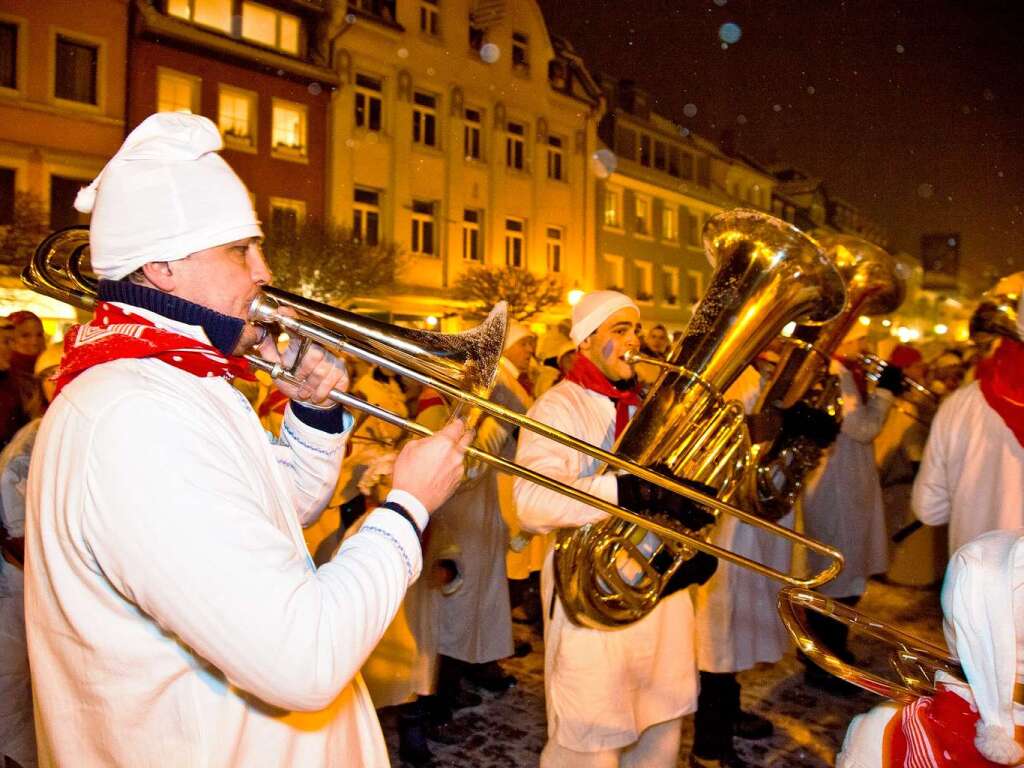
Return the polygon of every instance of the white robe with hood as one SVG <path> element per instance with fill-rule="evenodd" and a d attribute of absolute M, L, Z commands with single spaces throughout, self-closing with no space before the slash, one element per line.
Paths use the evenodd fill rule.
<path fill-rule="evenodd" d="M 805 534 L 839 549 L 845 558 L 844 566 L 837 578 L 817 589 L 830 597 L 852 597 L 861 595 L 865 591 L 868 577 L 885 571 L 888 566 L 888 539 L 880 483 L 872 444 L 885 423 L 893 398 L 889 390 L 877 389 L 862 402 L 852 372 L 834 359 L 830 370 L 839 376 L 842 399 L 842 425 L 840 433 L 815 472 L 808 479 L 802 505 Z M 826 566 L 825 557 L 809 552 L 806 561 L 815 572 Z"/>
<path fill-rule="evenodd" d="M 31 463 L 27 530 L 26 613 L 42 766 L 161 768 L 323 766 L 382 766 L 389 762 L 380 727 L 357 670 L 394 615 L 422 563 L 412 526 L 391 511 L 377 510 L 331 561 L 316 571 L 306 550 L 300 525 L 315 518 L 331 493 L 347 434 L 328 434 L 304 424 L 287 408 L 279 443 L 270 443 L 248 401 L 223 378 L 201 378 L 153 359 L 121 359 L 88 369 L 66 387 L 44 417 Z M 132 308 L 162 326 L 206 341 L 202 330 Z"/>
<path fill-rule="evenodd" d="M 928 525 L 949 524 L 949 553 L 988 530 L 1024 528 L 1024 449 L 996 411 L 986 401 L 977 381 L 956 391 L 943 402 L 934 418 L 913 490 L 912 505 L 916 517 Z"/>
<path fill-rule="evenodd" d="M 549 547 L 542 573 L 542 589 L 545 620 L 545 689 L 549 738 L 570 750 L 593 752 L 622 748 L 637 741 L 645 728 L 695 711 L 697 695 L 693 609 L 688 591 L 681 591 L 660 601 L 650 615 L 622 629 L 596 630 L 575 626 L 567 617 L 559 600 L 553 600 L 552 551 Z M 614 441 L 615 407 L 609 398 L 564 380 L 540 397 L 529 411 L 529 416 L 589 443 L 609 449 Z M 528 431 L 521 431 L 516 461 L 542 474 L 612 502 L 617 502 L 617 483 L 614 473 L 598 474 L 599 462 Z M 517 513 L 524 528 L 542 533 L 602 520 L 606 513 L 518 478 L 514 482 Z"/>

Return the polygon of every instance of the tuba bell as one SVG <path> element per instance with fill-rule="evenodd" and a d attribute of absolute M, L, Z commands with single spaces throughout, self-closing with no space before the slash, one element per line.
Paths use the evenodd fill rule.
<path fill-rule="evenodd" d="M 783 221 L 753 210 L 734 210 L 710 218 L 703 232 L 704 247 L 717 264 L 708 291 L 695 310 L 685 333 L 661 365 L 663 370 L 616 444 L 615 453 L 668 476 L 702 483 L 715 489 L 719 501 L 731 497 L 744 473 L 750 448 L 741 404 L 724 400 L 724 393 L 752 359 L 791 321 L 826 322 L 843 308 L 844 288 L 838 272 L 813 240 Z M 555 584 L 568 618 L 578 625 L 600 628 L 623 626 L 642 618 L 654 608 L 669 579 L 696 550 L 659 536 L 642 526 L 619 519 L 609 519 L 557 533 L 554 556 Z M 652 512 L 653 520 L 670 529 L 686 529 L 680 522 Z M 706 541 L 710 533 L 709 527 L 688 533 Z"/>
<path fill-rule="evenodd" d="M 761 414 L 772 409 L 786 409 L 800 402 L 831 414 L 838 422 L 841 418 L 838 380 L 829 373 L 831 355 L 860 316 L 884 314 L 894 311 L 904 300 L 905 286 L 894 258 L 878 246 L 853 236 L 825 234 L 817 238 L 845 282 L 846 302 L 841 312 L 826 324 L 798 325 L 791 337 L 787 339 L 771 378 L 759 397 L 753 412 Z M 807 436 L 777 435 L 753 447 L 752 469 L 743 490 L 744 504 L 766 519 L 777 520 L 789 512 L 801 492 L 806 475 L 819 463 L 823 449 Z"/>

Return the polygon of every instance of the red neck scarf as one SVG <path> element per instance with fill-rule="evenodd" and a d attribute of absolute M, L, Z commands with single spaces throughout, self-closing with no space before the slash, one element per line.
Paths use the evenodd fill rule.
<path fill-rule="evenodd" d="M 93 319 L 86 324 L 73 326 L 65 337 L 63 358 L 56 379 L 56 396 L 67 384 L 84 371 L 96 365 L 122 358 L 136 359 L 154 357 L 170 365 L 200 377 L 224 377 L 230 379 L 237 376 L 247 380 L 255 380 L 244 358 L 225 355 L 213 346 L 181 334 L 159 328 L 138 314 L 130 313 L 109 302 L 102 302 L 96 306 Z"/>
<path fill-rule="evenodd" d="M 1024 343 L 1004 337 L 993 355 L 977 364 L 977 374 L 981 390 L 988 404 L 995 410 L 1015 436 L 1019 444 L 1024 445 Z"/>
<path fill-rule="evenodd" d="M 629 406 L 640 406 L 639 387 L 636 383 L 630 389 L 622 390 L 616 388 L 596 366 L 596 365 L 582 354 L 578 354 L 570 371 L 566 374 L 565 379 L 573 382 L 587 389 L 609 397 L 614 401 L 616 410 L 615 433 L 616 438 L 622 432 L 630 418 Z"/>
<path fill-rule="evenodd" d="M 924 697 L 900 709 L 887 728 L 887 744 L 885 768 L 1006 768 L 983 757 L 976 748 L 974 742 L 979 714 L 972 710 L 968 702 L 950 690 L 940 687 L 935 697 Z"/>

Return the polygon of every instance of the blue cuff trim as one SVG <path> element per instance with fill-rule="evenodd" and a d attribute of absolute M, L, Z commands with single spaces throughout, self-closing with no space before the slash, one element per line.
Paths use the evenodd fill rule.
<path fill-rule="evenodd" d="M 386 530 L 370 525 L 363 525 L 359 530 L 365 532 L 375 533 L 387 539 L 393 544 L 400 554 L 406 566 L 408 578 L 411 580 L 414 574 L 412 563 L 404 548 L 396 537 Z"/>
<path fill-rule="evenodd" d="M 339 434 L 345 431 L 346 426 L 345 409 L 339 406 L 329 409 L 312 408 L 292 400 L 291 405 L 293 414 L 305 425 L 323 432 L 331 434 Z"/>

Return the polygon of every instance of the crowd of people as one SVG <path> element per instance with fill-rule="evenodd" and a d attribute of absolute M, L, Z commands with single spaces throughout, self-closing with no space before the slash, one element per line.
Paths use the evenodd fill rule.
<path fill-rule="evenodd" d="M 4 558 L 0 560 L 0 754 L 13 766 L 385 766 L 389 760 L 375 709 L 396 706 L 401 760 L 414 767 L 432 764 L 431 742 L 445 742 L 458 712 L 517 684 L 500 661 L 532 650 L 512 637 L 516 620 L 543 632 L 548 739 L 538 760 L 542 768 L 677 765 L 682 717 L 696 713 L 691 766 L 744 766 L 734 740 L 770 737 L 773 723 L 740 707 L 739 671 L 780 660 L 790 647 L 774 606 L 779 585 L 751 571 L 697 552 L 677 571 L 652 611 L 624 628 L 598 628 L 576 620 L 555 586 L 556 533 L 602 522 L 605 511 L 463 458 L 469 444 L 639 514 L 665 513 L 695 529 L 714 523 L 707 507 L 655 484 L 611 471 L 578 451 L 486 416 L 465 426 L 461 410 L 440 392 L 360 360 L 277 340 L 247 319 L 248 305 L 271 276 L 260 251 L 261 230 L 244 186 L 220 157 L 218 130 L 204 117 L 160 113 L 140 125 L 75 205 L 91 215 L 91 265 L 100 279 L 94 317 L 48 348 L 39 318 L 21 311 L 0 322 L 0 512 Z M 888 703 L 854 722 L 838 761 L 848 768 L 905 765 L 1016 765 L 1024 754 L 1014 737 L 1014 684 L 1024 681 L 1024 613 L 1018 609 L 1018 543 L 1024 532 L 1024 334 L 923 353 L 904 344 L 874 350 L 857 322 L 833 356 L 831 371 L 841 392 L 841 418 L 802 412 L 800 423 L 824 450 L 798 504 L 779 521 L 842 551 L 845 569 L 820 591 L 851 606 L 914 538 L 930 534 L 913 523 L 948 526 L 952 566 L 942 595 L 949 643 L 968 679 L 946 680 L 933 702 L 906 707 Z M 630 356 L 667 359 L 674 342 L 664 325 L 642 326 L 639 307 L 621 292 L 596 290 L 575 304 L 571 320 L 539 336 L 526 325 L 510 323 L 490 400 L 598 447 L 611 450 L 662 370 Z M 795 557 L 789 542 L 725 517 L 713 527 L 713 543 L 785 571 Z M 391 424 L 340 408 L 330 395 L 338 388 L 433 430 L 435 436 L 414 440 Z M 758 355 L 727 392 L 750 414 L 777 361 L 777 348 Z M 855 662 L 843 626 L 816 618 L 814 630 L 837 658 Z M 935 719 L 954 711 L 964 721 L 963 702 L 976 707 L 970 733 L 954 746 Z M 805 681 L 829 696 L 849 695 L 848 685 L 806 661 Z M 287 378 L 253 376 L 239 355 L 251 349 L 292 372 Z M 956 757 L 919 762 L 923 730 Z M 870 376 L 862 354 L 870 350 L 887 362 Z"/>

